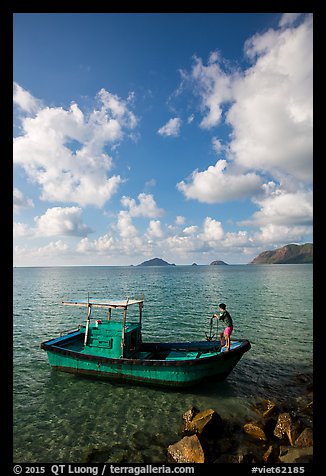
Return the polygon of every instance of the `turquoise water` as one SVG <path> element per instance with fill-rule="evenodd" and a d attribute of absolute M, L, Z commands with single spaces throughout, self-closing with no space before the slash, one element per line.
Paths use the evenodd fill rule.
<path fill-rule="evenodd" d="M 227 266 L 127 267 L 82 267 L 14 268 L 14 313 L 13 317 L 14 371 L 13 399 L 14 435 L 14 462 L 32 462 L 75 463 L 82 462 L 89 448 L 111 447 L 112 461 L 124 452 L 141 452 L 142 462 L 164 462 L 162 448 L 179 439 L 178 433 L 184 411 L 194 405 L 201 409 L 214 408 L 223 417 L 244 422 L 254 416 L 252 404 L 263 397 L 288 398 L 298 390 L 294 383 L 297 375 L 312 368 L 313 347 L 312 298 L 312 265 L 231 265 Z M 194 340 L 205 339 L 212 310 L 220 302 L 225 302 L 234 322 L 233 337 L 250 339 L 252 347 L 242 358 L 225 382 L 211 382 L 194 389 L 182 390 L 167 390 L 94 380 L 54 371 L 49 366 L 46 353 L 38 347 L 41 342 L 58 335 L 60 331 L 74 327 L 85 320 L 85 310 L 61 305 L 61 300 L 86 298 L 88 291 L 93 298 L 112 298 L 139 297 L 144 294 L 143 341 Z M 102 310 L 92 310 L 102 316 Z"/>

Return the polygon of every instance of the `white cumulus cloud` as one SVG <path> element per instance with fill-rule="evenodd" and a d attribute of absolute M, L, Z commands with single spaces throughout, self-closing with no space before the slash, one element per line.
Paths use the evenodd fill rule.
<path fill-rule="evenodd" d="M 261 35 L 256 35 L 245 44 L 247 56 L 252 59 L 253 65 L 242 75 L 238 75 L 233 82 L 233 103 L 227 114 L 227 120 L 233 129 L 230 151 L 237 163 L 247 168 L 268 172 L 277 179 L 280 174 L 289 174 L 304 182 L 310 182 L 312 178 L 313 136 L 313 34 L 312 17 L 308 16 L 305 21 L 295 28 L 288 28 L 280 31 L 270 30 Z"/>
<path fill-rule="evenodd" d="M 176 215 L 175 223 L 178 225 L 183 225 L 185 222 L 185 217 L 180 215 L 178 215 L 177 217 Z"/>
<path fill-rule="evenodd" d="M 18 211 L 23 208 L 27 208 L 34 207 L 34 205 L 33 200 L 26 197 L 24 195 L 18 188 L 14 187 L 13 192 L 13 208 L 14 212 Z"/>
<path fill-rule="evenodd" d="M 147 234 L 152 238 L 162 238 L 163 236 L 163 232 L 161 228 L 161 222 L 158 220 L 150 220 L 150 222 L 147 230 Z"/>
<path fill-rule="evenodd" d="M 25 223 L 15 222 L 13 224 L 13 238 L 19 238 L 24 237 L 31 236 L 33 235 L 32 231 Z"/>
<path fill-rule="evenodd" d="M 313 15 L 285 14 L 280 21 L 281 28 L 270 29 L 263 33 L 258 33 L 245 42 L 244 51 L 252 65 L 243 70 L 227 67 L 220 54 L 212 52 L 206 66 L 201 58 L 195 57 L 190 73 L 182 71 L 182 80 L 192 85 L 194 95 L 199 97 L 202 116 L 201 128 L 212 129 L 224 123 L 231 127 L 230 140 L 223 151 L 220 141 L 213 140 L 213 146 L 217 153 L 225 151 L 227 159 L 233 161 L 244 169 L 264 174 L 268 173 L 277 180 L 282 176 L 290 175 L 305 183 L 312 183 L 313 131 Z"/>
<path fill-rule="evenodd" d="M 254 213 L 249 223 L 263 225 L 273 224 L 275 225 L 312 226 L 313 216 L 313 195 L 312 191 L 305 191 L 287 192 L 278 188 L 276 191 L 264 198 L 255 201 L 261 208 L 260 210 Z"/>
<path fill-rule="evenodd" d="M 132 239 L 138 236 L 138 231 L 137 229 L 132 222 L 132 218 L 131 217 L 127 211 L 120 211 L 118 216 L 117 227 L 118 230 L 121 238 Z"/>
<path fill-rule="evenodd" d="M 281 18 L 279 22 L 279 26 L 282 27 L 286 26 L 291 25 L 300 17 L 301 13 L 284 13 Z"/>
<path fill-rule="evenodd" d="M 261 245 L 264 247 L 269 246 L 274 248 L 279 246 L 283 246 L 285 242 L 286 243 L 301 242 L 307 234 L 311 231 L 308 227 L 304 226 L 295 226 L 279 225 L 271 223 L 261 227 L 259 231 L 253 234 L 253 241 L 259 245 Z"/>
<path fill-rule="evenodd" d="M 171 136 L 175 137 L 179 135 L 181 126 L 181 119 L 177 117 L 173 118 L 171 118 L 167 123 L 158 130 L 158 134 L 162 135 L 163 136 Z"/>
<path fill-rule="evenodd" d="M 195 199 L 201 202 L 210 203 L 220 203 L 232 200 L 242 199 L 255 192 L 259 189 L 262 181 L 261 177 L 252 172 L 251 173 L 241 174 L 227 171 L 227 160 L 218 160 L 214 166 L 209 166 L 207 170 L 200 172 L 196 169 L 192 174 L 189 182 L 182 181 L 177 184 L 177 188 L 189 199 Z"/>
<path fill-rule="evenodd" d="M 45 214 L 35 218 L 36 227 L 35 230 L 35 236 L 54 236 L 59 235 L 83 237 L 93 231 L 82 222 L 82 209 L 78 207 L 55 207 L 47 210 Z"/>
<path fill-rule="evenodd" d="M 183 233 L 187 235 L 194 235 L 198 230 L 198 226 L 194 225 L 190 225 L 192 226 L 189 226 L 183 229 Z"/>
<path fill-rule="evenodd" d="M 16 245 L 14 249 L 15 255 L 18 258 L 22 258 L 23 260 L 27 260 L 26 263 L 30 263 L 30 260 L 37 258 L 49 258 L 51 265 L 55 265 L 57 262 L 60 255 L 65 256 L 69 251 L 69 246 L 63 240 L 59 240 L 54 242 L 52 241 L 46 245 L 39 247 L 33 248 L 29 248 L 22 246 Z M 31 261 L 32 263 L 35 261 Z M 41 262 L 44 263 L 44 261 Z"/>
<path fill-rule="evenodd" d="M 18 83 L 14 82 L 13 87 L 13 103 L 20 107 L 22 111 L 31 114 L 37 112 L 41 106 L 41 102 L 37 99 L 32 96 L 32 94 L 20 86 Z"/>
<path fill-rule="evenodd" d="M 153 218 L 161 216 L 164 212 L 163 209 L 158 208 L 155 200 L 152 194 L 140 193 L 137 198 L 139 203 L 134 199 L 127 196 L 122 196 L 121 203 L 124 207 L 129 209 L 128 213 L 132 217 L 142 216 L 143 217 Z"/>
<path fill-rule="evenodd" d="M 112 166 L 112 159 L 105 150 L 108 145 L 114 145 L 123 138 L 126 130 L 135 128 L 138 119 L 128 108 L 128 102 L 102 89 L 97 96 L 100 106 L 88 115 L 84 114 L 77 104 L 73 104 L 67 109 L 60 107 L 44 107 L 38 110 L 35 116 L 21 118 L 22 124 L 22 134 L 14 139 L 13 151 L 14 165 L 22 167 L 30 180 L 38 184 L 42 189 L 41 199 L 51 201 L 65 202 L 70 201 L 83 206 L 90 204 L 102 207 L 117 191 L 123 180 L 119 175 L 108 176 Z"/>
<path fill-rule="evenodd" d="M 181 73 L 184 77 L 193 82 L 195 94 L 199 95 L 201 99 L 201 111 L 205 114 L 199 126 L 205 129 L 209 129 L 219 124 L 222 117 L 222 104 L 231 100 L 232 98 L 232 88 L 231 90 L 232 79 L 228 74 L 224 72 L 219 63 L 220 56 L 217 52 L 213 52 L 210 56 L 207 67 L 204 65 L 202 59 L 196 56 L 195 57 L 195 61 L 190 75 L 184 72 Z"/>
<path fill-rule="evenodd" d="M 224 231 L 221 222 L 214 219 L 210 217 L 206 217 L 204 221 L 203 226 L 202 239 L 205 241 L 209 242 L 213 242 L 218 241 L 222 239 L 224 235 Z"/>

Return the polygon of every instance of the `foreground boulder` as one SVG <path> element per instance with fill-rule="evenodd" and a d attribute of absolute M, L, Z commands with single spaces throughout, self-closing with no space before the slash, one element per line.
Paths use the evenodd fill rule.
<path fill-rule="evenodd" d="M 207 438 L 217 437 L 221 432 L 223 428 L 223 423 L 222 419 L 218 413 L 214 410 L 210 409 L 198 412 L 198 414 L 196 410 L 190 409 L 183 415 L 184 425 L 182 429 L 182 435 L 190 435 L 195 434 L 202 437 Z"/>
<path fill-rule="evenodd" d="M 310 428 L 305 428 L 295 441 L 294 446 L 297 447 L 312 447 L 313 445 L 313 430 Z"/>
<path fill-rule="evenodd" d="M 254 422 L 250 422 L 246 424 L 245 424 L 243 428 L 245 432 L 253 438 L 257 440 L 261 440 L 266 441 L 267 439 L 264 429 L 258 424 Z"/>
<path fill-rule="evenodd" d="M 289 413 L 280 413 L 278 417 L 276 425 L 274 430 L 274 434 L 277 438 L 282 439 L 284 439 L 288 431 L 291 429 L 292 425 L 292 421 L 291 417 Z"/>
<path fill-rule="evenodd" d="M 194 407 L 189 408 L 183 415 L 182 417 L 185 424 L 185 425 L 191 421 L 200 411 L 197 407 L 193 406 Z"/>
<path fill-rule="evenodd" d="M 313 463 L 313 447 L 299 448 L 288 446 L 281 446 L 280 449 L 279 461 L 282 463 Z"/>
<path fill-rule="evenodd" d="M 300 421 L 294 421 L 289 413 L 281 413 L 278 417 L 276 425 L 273 434 L 282 441 L 287 437 L 288 440 L 291 446 L 295 446 L 295 442 L 300 434 Z"/>
<path fill-rule="evenodd" d="M 267 418 L 276 413 L 277 409 L 278 409 L 276 404 L 272 401 L 268 399 L 264 399 L 262 402 L 258 403 L 254 409 L 264 418 Z"/>
<path fill-rule="evenodd" d="M 170 460 L 175 463 L 205 463 L 205 458 L 204 451 L 197 435 L 190 436 L 186 436 L 179 441 L 174 444 L 168 446 L 168 455 Z"/>

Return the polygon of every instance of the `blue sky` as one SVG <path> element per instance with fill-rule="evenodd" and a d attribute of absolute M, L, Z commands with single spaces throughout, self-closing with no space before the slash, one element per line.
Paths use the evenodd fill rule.
<path fill-rule="evenodd" d="M 158 257 L 177 264 L 208 264 L 217 258 L 230 263 L 248 263 L 261 251 L 293 243 L 312 242 L 312 14 L 191 13 L 14 14 L 14 153 L 14 266 L 90 265 L 127 265 Z"/>

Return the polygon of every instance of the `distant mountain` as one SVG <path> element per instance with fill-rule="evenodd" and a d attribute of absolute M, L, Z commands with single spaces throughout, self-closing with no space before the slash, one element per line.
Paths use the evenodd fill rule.
<path fill-rule="evenodd" d="M 138 265 L 136 266 L 175 266 L 175 264 L 171 264 L 159 258 L 155 258 L 145 261 Z"/>
<path fill-rule="evenodd" d="M 252 260 L 250 264 L 302 264 L 313 263 L 313 243 L 307 243 L 303 245 L 289 244 L 277 249 L 265 251 L 261 253 L 256 257 Z"/>
<path fill-rule="evenodd" d="M 210 265 L 228 265 L 228 263 L 224 263 L 226 262 L 219 260 L 218 260 L 211 262 Z"/>

